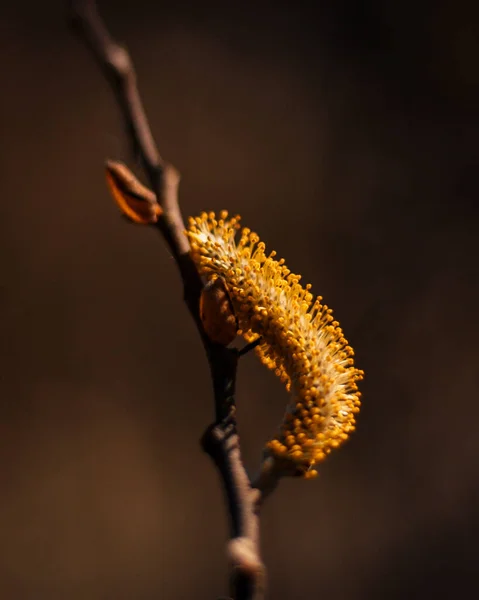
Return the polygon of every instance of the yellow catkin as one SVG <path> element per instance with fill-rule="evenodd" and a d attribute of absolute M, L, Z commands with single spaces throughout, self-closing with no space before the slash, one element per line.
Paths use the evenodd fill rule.
<path fill-rule="evenodd" d="M 282 260 L 276 260 L 274 252 L 265 254 L 265 245 L 255 233 L 243 227 L 236 242 L 240 217 L 228 218 L 228 213 L 224 210 L 217 219 L 215 213 L 202 213 L 199 217 L 190 218 L 187 233 L 191 246 L 191 253 L 200 273 L 209 280 L 221 277 L 228 289 L 241 332 L 246 341 L 251 342 L 262 336 L 256 352 L 262 362 L 278 376 L 292 396 L 279 432 L 267 445 L 267 451 L 298 474 L 310 479 L 318 473 L 311 467 L 324 460 L 331 450 L 340 446 L 355 428 L 355 417 L 360 407 L 360 394 L 356 383 L 363 378 L 363 372 L 354 367 L 353 353 L 338 322 L 334 320 L 331 309 L 311 294 L 309 284 L 303 287 L 299 282 L 301 277 L 290 272 Z"/>

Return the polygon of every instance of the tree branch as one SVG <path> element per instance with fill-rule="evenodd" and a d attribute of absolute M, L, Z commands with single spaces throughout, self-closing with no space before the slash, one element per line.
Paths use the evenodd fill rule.
<path fill-rule="evenodd" d="M 161 156 L 154 140 L 137 86 L 136 75 L 133 63 L 126 49 L 119 45 L 110 35 L 99 14 L 94 0 L 70 0 L 70 21 L 93 54 L 111 85 L 121 111 L 134 154 L 139 160 L 145 172 L 151 187 L 163 209 L 163 215 L 158 221 L 158 226 L 177 262 L 185 283 L 190 284 L 196 270 L 191 268 L 191 259 L 185 258 L 189 251 L 189 244 L 184 232 L 185 228 L 178 203 L 178 189 L 180 177 L 175 168 L 164 161 Z"/>
<path fill-rule="evenodd" d="M 92 52 L 109 81 L 122 113 L 127 132 L 135 155 L 140 161 L 154 195 L 150 196 L 145 188 L 136 193 L 139 199 L 146 198 L 150 203 L 156 199 L 161 208 L 154 226 L 158 229 L 172 252 L 180 272 L 184 288 L 184 299 L 199 331 L 208 359 L 212 377 L 215 405 L 215 421 L 202 436 L 202 446 L 217 466 L 225 492 L 231 527 L 231 538 L 228 544 L 228 555 L 231 565 L 230 592 L 233 600 L 261 600 L 264 596 L 265 570 L 259 552 L 259 510 L 262 501 L 278 482 L 279 476 L 272 462 L 264 461 L 260 475 L 254 483 L 250 481 L 243 464 L 237 431 L 235 399 L 234 394 L 238 361 L 243 351 L 228 348 L 212 342 L 204 331 L 199 313 L 199 300 L 203 284 L 189 253 L 190 247 L 184 232 L 185 228 L 178 201 L 179 173 L 161 158 L 152 134 L 138 89 L 133 64 L 128 52 L 112 38 L 99 15 L 94 0 L 70 0 L 70 19 L 77 32 Z"/>

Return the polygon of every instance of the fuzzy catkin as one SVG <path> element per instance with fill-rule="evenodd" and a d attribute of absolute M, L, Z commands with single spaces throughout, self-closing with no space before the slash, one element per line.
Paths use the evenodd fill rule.
<path fill-rule="evenodd" d="M 309 478 L 318 474 L 312 467 L 326 458 L 332 449 L 339 447 L 355 428 L 355 416 L 360 410 L 360 396 L 356 382 L 363 378 L 363 372 L 354 366 L 353 352 L 330 308 L 322 303 L 322 297 L 313 298 L 310 284 L 303 287 L 300 283 L 300 276 L 290 272 L 282 260 L 275 260 L 276 253 L 265 254 L 265 244 L 248 228 L 241 228 L 238 243 L 235 239 L 240 228 L 238 216 L 228 218 L 228 213 L 224 210 L 217 219 L 215 213 L 202 213 L 199 217 L 190 218 L 187 233 L 191 246 L 191 254 L 200 273 L 209 280 L 222 279 L 230 295 L 239 325 L 239 332 L 248 343 L 262 336 L 256 352 L 262 362 L 278 376 L 291 394 L 291 399 L 279 432 L 267 445 L 267 451 L 294 472 Z"/>

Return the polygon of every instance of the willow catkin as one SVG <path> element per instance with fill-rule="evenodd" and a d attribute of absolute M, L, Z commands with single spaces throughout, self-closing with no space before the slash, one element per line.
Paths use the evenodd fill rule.
<path fill-rule="evenodd" d="M 265 245 L 258 236 L 247 228 L 242 228 L 237 242 L 240 216 L 228 218 L 228 213 L 223 211 L 218 220 L 214 213 L 203 213 L 198 217 L 189 219 L 189 226 L 186 232 L 190 242 L 192 256 L 200 273 L 210 281 L 221 278 L 229 293 L 236 315 L 240 334 L 250 343 L 262 336 L 256 352 L 263 364 L 272 369 L 285 385 L 292 397 L 279 432 L 267 445 L 267 452 L 306 478 L 314 477 L 317 473 L 313 467 L 344 442 L 355 428 L 355 417 L 360 407 L 360 394 L 356 383 L 363 378 L 363 372 L 354 366 L 353 349 L 349 345 L 338 322 L 332 317 L 332 310 L 322 303 L 322 297 L 313 298 L 310 284 L 303 287 L 300 283 L 300 276 L 290 272 L 282 260 L 275 260 L 276 253 L 265 254 Z"/>

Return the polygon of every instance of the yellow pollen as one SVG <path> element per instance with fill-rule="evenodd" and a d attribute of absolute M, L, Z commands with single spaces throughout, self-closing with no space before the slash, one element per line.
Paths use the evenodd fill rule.
<path fill-rule="evenodd" d="M 235 239 L 240 226 L 240 216 L 229 218 L 227 211 L 222 211 L 217 220 L 214 213 L 202 213 L 199 217 L 190 218 L 187 233 L 191 246 L 191 255 L 201 275 L 210 281 L 219 278 L 223 279 L 236 315 L 238 332 L 249 343 L 261 337 L 261 343 L 254 349 L 261 362 L 279 377 L 292 397 L 279 432 L 267 445 L 268 452 L 282 461 L 291 462 L 304 478 L 313 478 L 317 473 L 312 467 L 323 460 L 332 449 L 340 446 L 354 429 L 356 415 L 360 406 L 360 394 L 356 385 L 363 377 L 363 372 L 354 367 L 353 352 L 330 308 L 322 303 L 322 297 L 312 297 L 310 284 L 300 285 L 301 276 L 293 273 L 285 266 L 284 259 L 275 260 L 276 252 L 266 253 L 266 247 L 257 234 L 246 227 L 239 232 L 239 240 Z"/>

